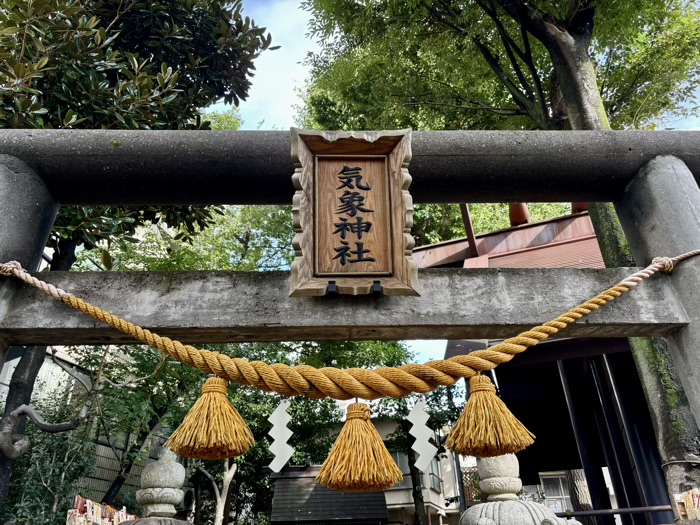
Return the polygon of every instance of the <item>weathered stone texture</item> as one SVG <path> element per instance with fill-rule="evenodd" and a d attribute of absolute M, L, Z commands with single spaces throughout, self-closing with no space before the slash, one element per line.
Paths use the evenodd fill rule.
<path fill-rule="evenodd" d="M 423 290 L 423 297 L 332 297 L 288 298 L 289 275 L 285 272 L 251 273 L 221 272 L 180 273 L 157 272 L 113 273 L 70 273 L 52 272 L 41 277 L 93 304 L 159 333 L 191 343 L 250 341 L 500 338 L 512 336 L 557 316 L 611 286 L 636 270 L 629 268 L 597 270 L 561 269 L 442 269 L 421 271 L 419 277 Z M 12 343 L 91 344 L 127 342 L 130 338 L 52 300 L 42 292 L 24 287 L 0 313 L 0 336 L 5 335 Z M 666 275 L 657 275 L 622 297 L 560 332 L 562 337 L 660 335 L 685 325 L 687 317 L 678 304 Z"/>

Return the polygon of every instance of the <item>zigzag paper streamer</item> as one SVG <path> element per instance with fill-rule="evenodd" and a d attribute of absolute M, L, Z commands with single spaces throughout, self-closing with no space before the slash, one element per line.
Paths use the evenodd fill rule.
<path fill-rule="evenodd" d="M 268 433 L 274 440 L 268 449 L 276 456 L 268 467 L 274 472 L 280 472 L 286 463 L 290 460 L 296 450 L 287 443 L 294 433 L 286 426 L 292 419 L 287 411 L 291 403 L 290 399 L 284 399 L 271 415 L 268 419 L 273 425 L 271 429 Z"/>
<path fill-rule="evenodd" d="M 431 462 L 438 449 L 429 440 L 433 436 L 433 432 L 426 424 L 430 417 L 425 410 L 426 403 L 425 400 L 419 400 L 414 406 L 407 418 L 412 424 L 409 434 L 415 437 L 415 441 L 412 448 L 419 456 L 415 464 L 416 468 L 423 472 L 427 472 Z"/>

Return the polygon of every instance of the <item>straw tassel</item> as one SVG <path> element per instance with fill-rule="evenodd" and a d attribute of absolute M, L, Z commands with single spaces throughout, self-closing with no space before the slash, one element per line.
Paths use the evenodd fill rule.
<path fill-rule="evenodd" d="M 179 456 L 190 458 L 208 460 L 217 460 L 235 457 L 243 454 L 256 444 L 252 433 L 241 416 L 229 401 L 227 395 L 227 383 L 223 378 L 214 377 L 207 379 L 202 389 L 202 395 L 193 406 L 185 417 L 182 423 L 164 445 L 169 448 Z"/>
<path fill-rule="evenodd" d="M 403 474 L 391 456 L 370 419 L 370 408 L 367 404 L 355 403 L 348 406 L 346 422 L 321 469 L 316 479 L 319 484 L 331 489 L 346 492 L 369 492 L 384 491 L 403 479 Z"/>
<path fill-rule="evenodd" d="M 501 399 L 497 396 L 495 387 L 487 376 L 477 374 L 470 379 L 470 397 L 461 416 L 450 433 L 446 442 L 447 447 L 458 454 L 479 457 L 490 457 L 519 452 L 534 443 L 534 436 L 508 409 Z"/>

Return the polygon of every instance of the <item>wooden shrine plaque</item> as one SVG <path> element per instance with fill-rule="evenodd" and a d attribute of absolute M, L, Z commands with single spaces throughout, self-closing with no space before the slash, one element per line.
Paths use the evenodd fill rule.
<path fill-rule="evenodd" d="M 412 224 L 412 200 L 407 190 L 411 180 L 407 167 L 411 157 L 410 130 L 373 132 L 323 132 L 299 130 L 292 128 L 292 158 L 296 168 L 293 179 L 296 190 L 293 204 L 295 260 L 292 265 L 290 296 L 311 296 L 324 295 L 330 291 L 356 295 L 380 292 L 388 295 L 417 295 L 417 270 L 411 254 L 414 243 L 410 231 Z"/>

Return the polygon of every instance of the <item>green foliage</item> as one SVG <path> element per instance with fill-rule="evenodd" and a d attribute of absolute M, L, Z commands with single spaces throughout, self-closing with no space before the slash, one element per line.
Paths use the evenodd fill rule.
<path fill-rule="evenodd" d="M 373 129 L 409 127 L 416 129 L 559 129 L 567 126 L 550 56 L 541 43 L 529 34 L 501 7 L 507 2 L 472 0 L 465 2 L 407 2 L 403 0 L 372 0 L 360 3 L 349 0 L 305 0 L 302 5 L 313 14 L 309 32 L 322 41 L 322 51 L 309 57 L 313 75 L 304 95 L 305 106 L 298 113 L 302 126 L 329 129 Z M 595 29 L 589 51 L 598 72 L 599 87 L 612 126 L 618 128 L 653 127 L 654 120 L 667 115 L 697 115 L 698 107 L 691 94 L 700 84 L 700 12 L 696 1 L 687 0 L 636 0 L 632 2 L 599 2 L 592 8 L 581 3 L 539 1 L 526 3 L 559 27 L 568 29 L 585 10 L 596 9 Z"/>
<path fill-rule="evenodd" d="M 205 227 L 198 226 L 193 230 L 197 232 L 196 237 L 184 237 L 178 232 L 161 223 L 139 230 L 140 244 L 116 246 L 112 249 L 111 268 L 115 270 L 232 270 L 245 271 L 282 269 L 288 267 L 293 257 L 292 240 L 293 234 L 290 208 L 274 206 L 231 206 L 222 208 L 222 213 L 215 215 Z M 88 254 L 83 254 L 80 259 L 80 267 L 84 269 L 107 269 L 104 264 Z"/>
<path fill-rule="evenodd" d="M 111 270 L 114 263 L 108 251 L 113 243 L 124 249 L 127 243 L 137 243 L 136 233 L 139 228 L 147 225 L 170 227 L 176 240 L 191 242 L 193 237 L 201 230 L 212 224 L 216 215 L 222 213 L 221 207 L 213 206 L 204 208 L 193 206 L 148 207 L 138 208 L 111 206 L 64 206 L 61 210 L 54 224 L 48 247 L 61 250 L 61 241 L 69 241 L 77 246 L 82 244 L 89 250 L 99 246 L 103 251 L 101 258 L 104 269 Z"/>
<path fill-rule="evenodd" d="M 242 1 L 204 0 L 163 0 L 155 3 L 138 0 L 9 0 L 0 4 L 0 128 L 206 129 L 211 125 L 217 128 L 236 129 L 240 122 L 234 112 L 207 115 L 211 122 L 201 122 L 201 109 L 222 98 L 228 103 L 246 99 L 255 67 L 252 62 L 271 44 L 270 34 L 242 14 Z M 100 244 L 104 267 L 111 267 L 110 244 L 133 242 L 136 229 L 145 224 L 164 224 L 170 227 L 178 238 L 188 240 L 195 232 L 211 223 L 213 215 L 220 212 L 219 207 L 199 208 L 190 206 L 138 208 L 83 206 L 61 208 L 49 244 L 56 252 L 58 269 L 68 269 L 76 247 L 82 245 L 91 249 Z"/>
<path fill-rule="evenodd" d="M 141 433 L 150 434 L 156 425 L 167 425 L 172 422 L 179 422 L 186 413 L 181 404 L 195 401 L 202 375 L 196 370 L 176 362 L 164 361 L 158 351 L 139 345 L 125 345 L 117 347 L 109 353 L 103 367 L 105 376 L 118 385 L 105 384 L 96 402 L 95 427 L 101 439 L 113 446 L 128 449 L 135 444 L 138 449 L 132 452 L 140 460 L 144 459 L 147 451 L 141 449 L 144 443 L 137 440 Z M 102 347 L 79 347 L 71 349 L 71 354 L 84 369 L 98 370 L 105 351 Z M 135 381 L 148 376 L 147 380 Z"/>
<path fill-rule="evenodd" d="M 247 98 L 255 58 L 271 44 L 271 36 L 242 13 L 241 0 L 226 3 L 222 0 L 162 0 L 156 3 L 137 0 L 6 0 L 0 7 L 0 127 L 25 128 L 181 129 L 198 126 L 200 109 L 222 98 L 229 104 Z"/>
<path fill-rule="evenodd" d="M 227 131 L 238 130 L 242 122 L 239 113 L 234 107 L 228 110 L 223 112 L 206 112 L 203 116 L 206 120 L 208 125 L 212 130 Z"/>
<path fill-rule="evenodd" d="M 25 525 L 62 525 L 65 521 L 66 512 L 72 506 L 72 498 L 76 494 L 79 479 L 89 474 L 94 466 L 94 446 L 89 439 L 88 430 L 85 426 L 73 431 L 56 434 L 47 434 L 30 425 L 27 432 L 32 444 L 29 453 L 18 458 L 15 463 L 16 481 L 10 487 L 10 492 L 0 511 L 0 520 L 6 520 Z M 54 392 L 42 397 L 40 401 L 34 403 L 35 407 L 49 423 L 56 423 L 66 421 L 75 414 L 83 400 L 79 391 L 70 389 L 68 384 L 61 384 Z"/>
<path fill-rule="evenodd" d="M 424 204 L 415 206 L 413 234 L 418 246 L 436 243 L 466 236 L 459 204 Z M 502 203 L 474 203 L 469 205 L 472 222 L 476 235 L 492 232 L 510 227 L 508 204 Z M 570 213 L 570 203 L 530 203 L 528 207 L 530 212 L 530 222 L 537 222 L 555 218 Z"/>

